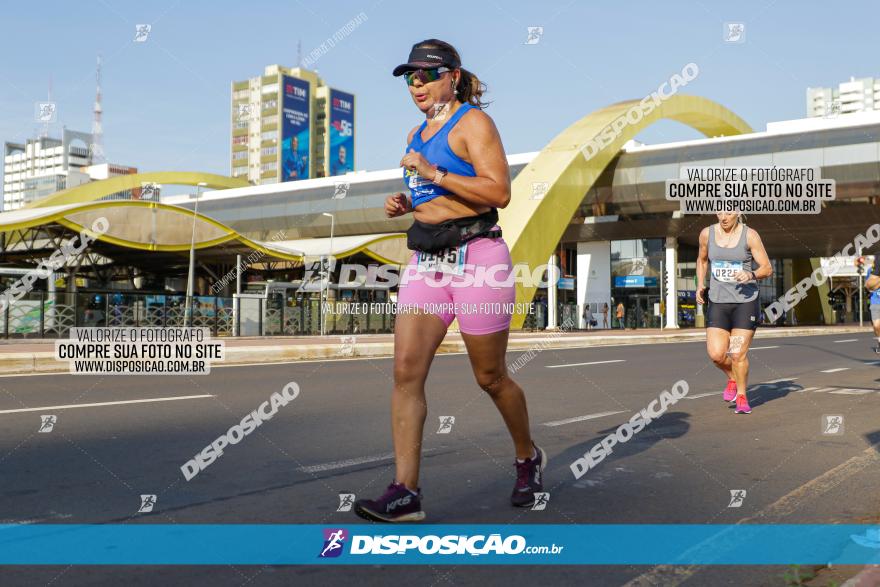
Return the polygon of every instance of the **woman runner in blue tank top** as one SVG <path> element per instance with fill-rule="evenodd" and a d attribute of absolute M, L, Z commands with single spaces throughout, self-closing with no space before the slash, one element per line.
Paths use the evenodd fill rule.
<path fill-rule="evenodd" d="M 390 402 L 396 473 L 386 492 L 377 499 L 357 499 L 354 513 L 371 520 L 389 522 L 424 520 L 419 485 L 420 450 L 426 414 L 425 383 L 432 360 L 452 321 L 457 318 L 477 383 L 488 394 L 502 415 L 514 443 L 517 480 L 510 498 L 513 506 L 530 507 L 543 487 L 542 476 L 547 454 L 532 442 L 524 393 L 507 372 L 505 356 L 515 292 L 509 250 L 500 233 L 494 209 L 507 207 L 511 196 L 509 169 L 500 136 L 491 118 L 482 111 L 483 84 L 473 74 L 462 68 L 459 55 L 453 46 L 434 38 L 413 45 L 408 61 L 394 69 L 393 76 L 404 76 L 411 99 L 426 119 L 408 134 L 406 151 L 401 161 L 404 184 L 411 194 L 397 193 L 386 198 L 385 209 L 388 218 L 412 212 L 416 221 L 410 231 L 416 250 L 402 275 L 398 294 L 395 330 L 394 385 Z M 486 284 L 463 285 L 484 268 L 506 276 Z M 460 238 L 446 240 L 439 224 L 457 219 L 454 230 L 469 230 Z M 463 488 L 452 475 L 445 478 Z M 440 427 L 454 425 L 451 418 Z M 407 280 L 411 272 L 419 278 Z"/>
<path fill-rule="evenodd" d="M 719 222 L 706 228 L 700 233 L 697 266 L 697 303 L 706 305 L 707 351 L 714 364 L 727 375 L 727 385 L 722 396 L 725 402 L 735 402 L 734 414 L 749 414 L 751 410 L 746 394 L 749 364 L 747 353 L 760 319 L 761 312 L 757 280 L 772 276 L 772 266 L 758 233 L 741 222 L 739 213 L 717 213 Z M 709 288 L 704 287 L 708 268 Z"/>

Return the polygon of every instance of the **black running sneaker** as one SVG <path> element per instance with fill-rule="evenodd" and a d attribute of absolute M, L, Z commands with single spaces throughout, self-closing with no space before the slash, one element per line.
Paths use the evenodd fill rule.
<path fill-rule="evenodd" d="M 354 510 L 357 515 L 368 520 L 383 522 L 403 522 L 420 521 L 425 518 L 425 513 L 421 508 L 421 489 L 416 496 L 406 488 L 403 484 L 392 482 L 382 496 L 376 500 L 361 499 L 355 501 Z"/>
<path fill-rule="evenodd" d="M 516 483 L 511 496 L 511 505 L 518 507 L 530 507 L 534 504 L 535 498 L 535 492 L 541 492 L 543 489 L 543 479 L 542 474 L 547 462 L 547 457 L 545 451 L 533 444 L 537 455 L 534 459 L 527 459 L 521 463 L 517 461 L 514 463 L 517 475 Z"/>

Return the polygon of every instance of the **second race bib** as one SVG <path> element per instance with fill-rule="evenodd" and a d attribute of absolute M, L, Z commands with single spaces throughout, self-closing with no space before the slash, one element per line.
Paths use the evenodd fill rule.
<path fill-rule="evenodd" d="M 737 273 L 743 270 L 743 262 L 739 261 L 712 261 L 711 270 L 713 275 L 717 281 L 735 283 L 736 281 L 735 277 Z"/>

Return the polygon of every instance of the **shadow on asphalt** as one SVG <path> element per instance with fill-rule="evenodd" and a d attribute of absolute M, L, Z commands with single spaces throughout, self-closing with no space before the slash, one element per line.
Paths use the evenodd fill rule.
<path fill-rule="evenodd" d="M 880 454 L 880 430 L 876 430 L 865 434 L 864 437 L 868 441 L 869 445 L 873 447 Z"/>
<path fill-rule="evenodd" d="M 865 359 L 829 349 L 831 348 L 819 346 L 815 344 L 801 343 L 794 343 L 789 342 L 785 343 L 780 343 L 780 346 L 801 347 L 818 351 L 844 359 L 867 364 L 872 363 L 878 359 L 879 357 L 871 359 Z"/>
<path fill-rule="evenodd" d="M 605 467 L 609 467 L 618 462 L 645 452 L 661 441 L 667 439 L 675 439 L 683 436 L 691 429 L 688 420 L 691 414 L 683 412 L 669 412 L 653 421 L 639 432 L 631 437 L 627 443 L 613 445 L 611 454 L 589 471 L 600 470 Z M 569 464 L 588 453 L 607 436 L 614 433 L 621 424 L 599 431 L 594 438 L 574 446 L 551 458 L 550 462 L 564 463 L 567 470 Z"/>
<path fill-rule="evenodd" d="M 789 380 L 771 384 L 763 384 L 757 385 L 748 389 L 748 393 L 749 403 L 752 408 L 757 407 L 775 400 L 784 398 L 793 392 L 797 392 L 804 387 Z M 735 409 L 735 404 L 731 403 L 729 409 Z"/>

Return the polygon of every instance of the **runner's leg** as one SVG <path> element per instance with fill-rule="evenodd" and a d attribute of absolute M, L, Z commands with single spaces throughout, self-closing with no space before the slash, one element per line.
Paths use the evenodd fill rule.
<path fill-rule="evenodd" d="M 748 378 L 749 362 L 747 354 L 755 331 L 750 329 L 744 329 L 734 328 L 731 333 L 731 346 L 729 354 L 729 358 L 732 366 L 733 376 L 737 384 L 737 395 L 746 397 L 747 384 Z"/>
<path fill-rule="evenodd" d="M 732 367 L 732 362 L 727 353 L 728 352 L 731 333 L 726 330 L 719 328 L 710 327 L 706 329 L 707 331 L 707 349 L 709 357 L 718 368 L 724 372 L 729 380 L 735 379 Z"/>
<path fill-rule="evenodd" d="M 477 335 L 462 333 L 474 374 L 478 384 L 491 398 L 502 416 L 514 443 L 517 458 L 524 459 L 532 457 L 533 451 L 526 400 L 523 391 L 515 381 L 509 377 L 505 361 L 509 330 L 505 330 L 489 334 Z"/>
<path fill-rule="evenodd" d="M 875 315 L 880 313 L 880 309 L 875 310 L 876 306 L 871 306 L 871 314 L 873 330 L 874 335 L 875 339 L 873 347 L 874 351 L 880 353 L 880 315 L 875 320 Z"/>
<path fill-rule="evenodd" d="M 395 480 L 414 492 L 418 487 L 422 437 L 427 410 L 424 385 L 435 354 L 447 331 L 447 324 L 439 317 L 433 314 L 406 313 L 396 316 L 394 343 L 394 384 L 391 403 L 391 415 L 396 471 Z"/>

